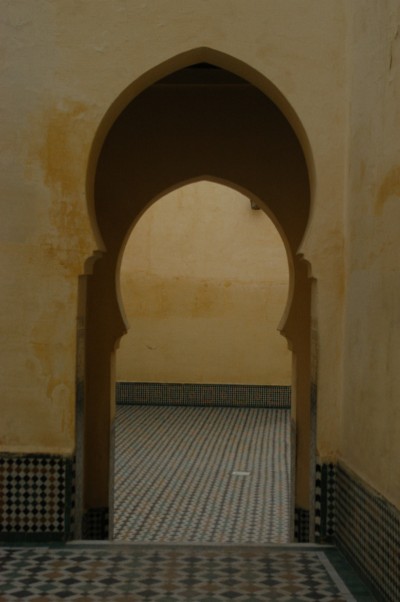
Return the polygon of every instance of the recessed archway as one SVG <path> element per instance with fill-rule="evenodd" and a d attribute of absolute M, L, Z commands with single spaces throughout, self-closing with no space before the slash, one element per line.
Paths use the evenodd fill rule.
<path fill-rule="evenodd" d="M 112 446 L 113 404 L 113 359 L 117 342 L 125 331 L 116 285 L 116 274 L 123 246 L 132 226 L 151 202 L 185 182 L 206 178 L 222 180 L 257 197 L 261 207 L 273 220 L 286 243 L 292 272 L 290 300 L 281 330 L 288 339 L 295 358 L 293 388 L 295 393 L 297 436 L 296 505 L 309 511 L 310 477 L 310 411 L 310 286 L 306 265 L 296 254 L 307 225 L 310 208 L 310 181 L 304 151 L 291 124 L 274 102 L 242 76 L 246 68 L 238 61 L 236 73 L 233 59 L 228 61 L 232 72 L 221 68 L 225 57 L 219 55 L 216 64 L 196 64 L 169 75 L 174 67 L 169 62 L 165 77 L 142 91 L 121 112 L 104 138 L 95 171 L 94 204 L 96 223 L 105 248 L 87 278 L 87 301 L 82 305 L 85 318 L 85 401 L 85 425 L 83 433 L 82 510 L 86 516 L 100 516 L 105 534 L 108 521 L 110 470 L 110 450 Z M 255 74 L 248 68 L 249 80 Z M 210 52 L 204 51 L 203 56 L 209 58 Z"/>

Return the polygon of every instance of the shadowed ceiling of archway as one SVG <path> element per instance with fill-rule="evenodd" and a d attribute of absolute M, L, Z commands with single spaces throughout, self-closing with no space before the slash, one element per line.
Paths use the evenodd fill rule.
<path fill-rule="evenodd" d="M 97 166 L 95 184 L 95 203 L 96 217 L 107 251 L 116 257 L 126 236 L 134 222 L 146 206 L 163 193 L 188 181 L 208 177 L 234 184 L 249 191 L 262 200 L 285 234 L 293 254 L 299 246 L 307 223 L 309 211 L 309 183 L 305 159 L 296 135 L 284 115 L 260 90 L 234 74 L 206 63 L 200 63 L 171 74 L 149 87 L 132 101 L 120 115 L 110 130 L 102 149 Z"/>

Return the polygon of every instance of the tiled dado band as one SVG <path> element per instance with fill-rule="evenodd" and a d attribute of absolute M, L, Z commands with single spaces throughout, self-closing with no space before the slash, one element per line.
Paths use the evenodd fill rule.
<path fill-rule="evenodd" d="M 317 543 L 328 543 L 332 542 L 335 530 L 336 510 L 336 464 L 332 463 L 327 463 L 317 462 L 316 467 L 315 506 L 315 538 Z"/>
<path fill-rule="evenodd" d="M 315 488 L 315 541 L 318 543 L 332 543 L 335 531 L 336 491 L 336 465 L 332 463 L 321 463 L 319 460 L 316 465 L 315 475 L 316 479 Z M 295 521 L 294 538 L 296 542 L 303 543 L 308 542 L 310 535 L 310 511 L 295 507 Z"/>
<path fill-rule="evenodd" d="M 294 541 L 297 543 L 309 543 L 309 520 L 310 514 L 309 510 L 304 509 L 296 507 L 294 517 Z"/>
<path fill-rule="evenodd" d="M 400 598 L 400 511 L 398 510 L 344 466 L 340 463 L 337 468 L 336 489 L 336 517 L 335 540 L 337 544 L 354 563 L 382 599 L 389 602 L 398 602 Z"/>
<path fill-rule="evenodd" d="M 70 532 L 72 508 L 73 466 L 73 460 L 60 456 L 32 454 L 27 455 L 4 454 L 0 456 L 0 541 L 35 541 L 64 540 L 68 538 Z"/>
<path fill-rule="evenodd" d="M 84 513 L 82 523 L 82 538 L 88 540 L 104 540 L 109 538 L 109 509 L 106 507 L 101 507 L 99 508 L 90 508 Z"/>
<path fill-rule="evenodd" d="M 243 385 L 221 384 L 192 384 L 168 383 L 122 382 L 118 382 L 116 386 L 116 396 L 117 404 L 128 405 L 168 405 L 191 406 L 214 406 L 237 407 L 259 407 L 290 409 L 291 400 L 291 386 L 275 385 Z"/>
<path fill-rule="evenodd" d="M 320 542 L 334 541 L 361 573 L 375 591 L 378 598 L 390 602 L 398 602 L 400 598 L 400 512 L 380 495 L 366 484 L 343 464 L 318 463 L 317 468 L 316 495 L 316 540 Z"/>

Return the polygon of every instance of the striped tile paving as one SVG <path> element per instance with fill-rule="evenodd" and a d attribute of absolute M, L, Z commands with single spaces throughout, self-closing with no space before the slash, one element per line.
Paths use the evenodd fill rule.
<path fill-rule="evenodd" d="M 285 543 L 289 537 L 289 444 L 290 416 L 288 410 L 257 409 L 253 408 L 120 406 L 117 411 L 116 434 L 115 495 L 114 539 L 131 542 L 241 544 Z"/>

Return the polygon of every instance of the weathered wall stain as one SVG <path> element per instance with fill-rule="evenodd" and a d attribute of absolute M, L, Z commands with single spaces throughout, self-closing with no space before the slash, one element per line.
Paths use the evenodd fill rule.
<path fill-rule="evenodd" d="M 50 255 L 54 252 L 51 248 L 56 249 L 61 263 L 71 275 L 82 271 L 82 264 L 92 249 L 93 243 L 91 225 L 87 210 L 86 193 L 86 176 L 90 146 L 94 131 L 94 114 L 91 105 L 73 100 L 66 99 L 56 105 L 47 105 L 40 118 L 36 116 L 33 122 L 31 142 L 27 157 L 26 171 L 32 178 L 39 168 L 44 187 L 44 196 L 42 203 L 41 212 L 45 234 L 39 235 L 38 240 L 40 245 L 47 247 Z M 63 257 L 61 248 L 67 248 L 78 253 L 75 262 L 69 255 Z"/>
<path fill-rule="evenodd" d="M 390 197 L 397 197 L 400 201 L 400 165 L 392 169 L 388 172 L 379 188 L 375 204 L 374 211 L 375 215 L 381 215 L 384 209 L 385 204 Z"/>
<path fill-rule="evenodd" d="M 75 145 L 77 133 L 82 133 L 88 106 L 82 103 L 74 101 L 66 101 L 63 109 L 53 108 L 47 111 L 43 128 L 43 144 L 38 150 L 38 154 L 43 169 L 45 182 L 49 187 L 60 190 L 62 196 L 71 197 L 78 192 L 80 167 L 85 155 L 80 147 Z"/>

